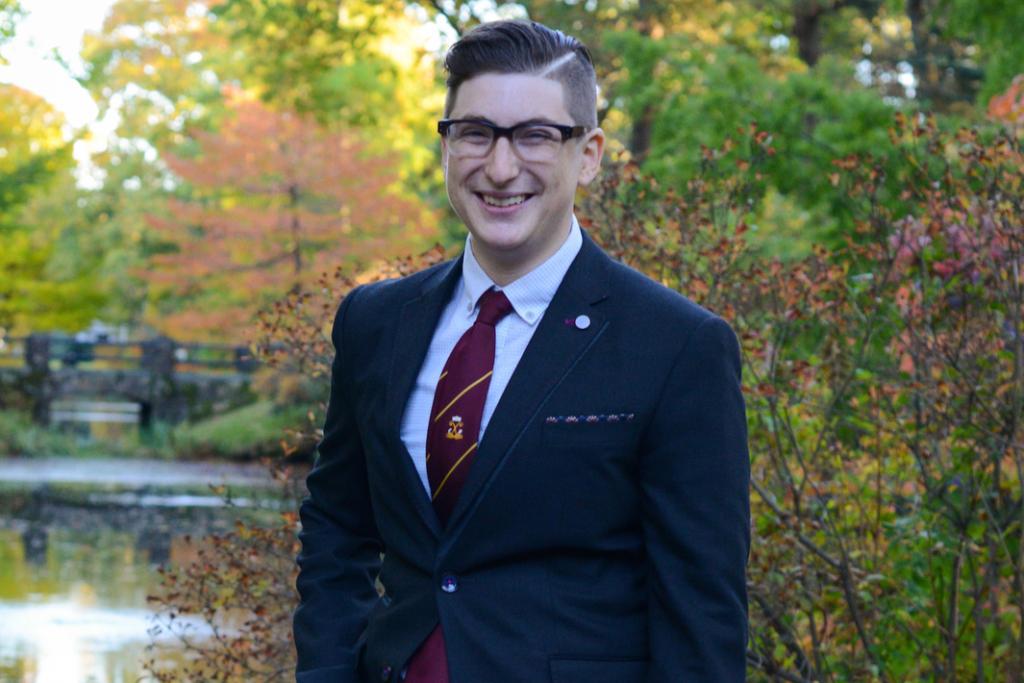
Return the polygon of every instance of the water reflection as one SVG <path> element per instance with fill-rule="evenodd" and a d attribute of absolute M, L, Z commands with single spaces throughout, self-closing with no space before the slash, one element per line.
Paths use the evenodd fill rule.
<path fill-rule="evenodd" d="M 142 675 L 141 669 L 150 621 L 150 611 L 137 609 L 108 609 L 91 602 L 89 586 L 84 586 L 84 602 L 76 598 L 67 601 L 9 606 L 0 604 L 0 663 L 0 672 L 11 671 L 9 680 L 27 683 L 53 683 L 82 682 L 111 683 L 123 681 L 137 682 L 151 680 Z M 201 624 L 196 624 L 198 633 L 205 632 Z"/>
<path fill-rule="evenodd" d="M 145 597 L 158 587 L 157 565 L 164 563 L 180 566 L 195 557 L 196 547 L 184 537 L 200 538 L 212 532 L 225 531 L 243 511 L 210 507 L 208 497 L 164 491 L 150 492 L 84 489 L 62 490 L 50 486 L 31 489 L 0 489 L 0 683 L 140 683 L 153 680 L 145 675 L 141 663 L 147 655 L 145 646 L 160 635 L 150 633 L 153 625 Z M 171 666 L 184 655 L 161 647 L 161 664 Z M 197 635 L 207 632 L 198 621 L 191 625 Z M 143 504 L 144 496 L 156 496 L 153 507 Z M 261 500 L 267 495 L 249 491 L 251 498 Z M 176 504 L 160 506 L 170 499 Z"/>

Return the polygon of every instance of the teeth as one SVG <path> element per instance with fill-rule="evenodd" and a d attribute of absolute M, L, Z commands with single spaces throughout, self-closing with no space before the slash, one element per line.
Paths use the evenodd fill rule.
<path fill-rule="evenodd" d="M 506 207 L 519 204 L 526 200 L 526 194 L 502 198 L 494 197 L 487 195 L 481 195 L 484 202 L 490 205 L 500 207 Z"/>

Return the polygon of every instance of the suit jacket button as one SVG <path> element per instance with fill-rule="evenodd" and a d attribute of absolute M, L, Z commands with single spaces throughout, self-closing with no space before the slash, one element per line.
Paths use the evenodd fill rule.
<path fill-rule="evenodd" d="M 386 665 L 382 667 L 380 677 L 382 681 L 386 681 L 390 679 L 393 670 L 391 666 Z"/>
<path fill-rule="evenodd" d="M 447 593 L 453 593 L 457 591 L 458 587 L 458 581 L 456 575 L 448 574 L 443 577 L 441 584 L 441 589 Z"/>

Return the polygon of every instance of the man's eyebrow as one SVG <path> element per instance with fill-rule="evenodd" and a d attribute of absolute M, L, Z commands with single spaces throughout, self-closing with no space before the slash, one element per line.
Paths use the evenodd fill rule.
<path fill-rule="evenodd" d="M 543 124 L 554 125 L 560 125 L 551 118 L 543 117 L 535 117 L 514 123 L 511 127 L 523 125 Z M 487 116 L 470 113 L 457 117 L 452 117 L 461 120 L 471 120 L 483 122 L 497 126 L 497 124 Z"/>
<path fill-rule="evenodd" d="M 494 123 L 488 117 L 483 115 L 472 113 L 467 113 L 460 116 L 453 116 L 452 118 L 455 120 L 472 120 L 484 122 L 489 123 Z"/>
<path fill-rule="evenodd" d="M 519 122 L 517 125 L 536 124 L 541 124 L 560 125 L 553 120 L 549 118 L 545 117 L 536 117 Z"/>

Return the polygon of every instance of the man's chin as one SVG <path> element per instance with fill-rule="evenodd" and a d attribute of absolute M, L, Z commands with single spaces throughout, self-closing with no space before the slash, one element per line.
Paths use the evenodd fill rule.
<path fill-rule="evenodd" d="M 489 248 L 500 250 L 514 250 L 523 244 L 531 232 L 528 228 L 529 222 L 528 217 L 521 214 L 505 217 L 498 217 L 476 214 L 470 231 L 474 239 L 486 244 Z"/>
<path fill-rule="evenodd" d="M 511 258 L 525 250 L 525 242 L 519 235 L 499 234 L 485 231 L 474 233 L 473 238 L 474 247 L 477 247 L 496 258 L 506 259 Z"/>

